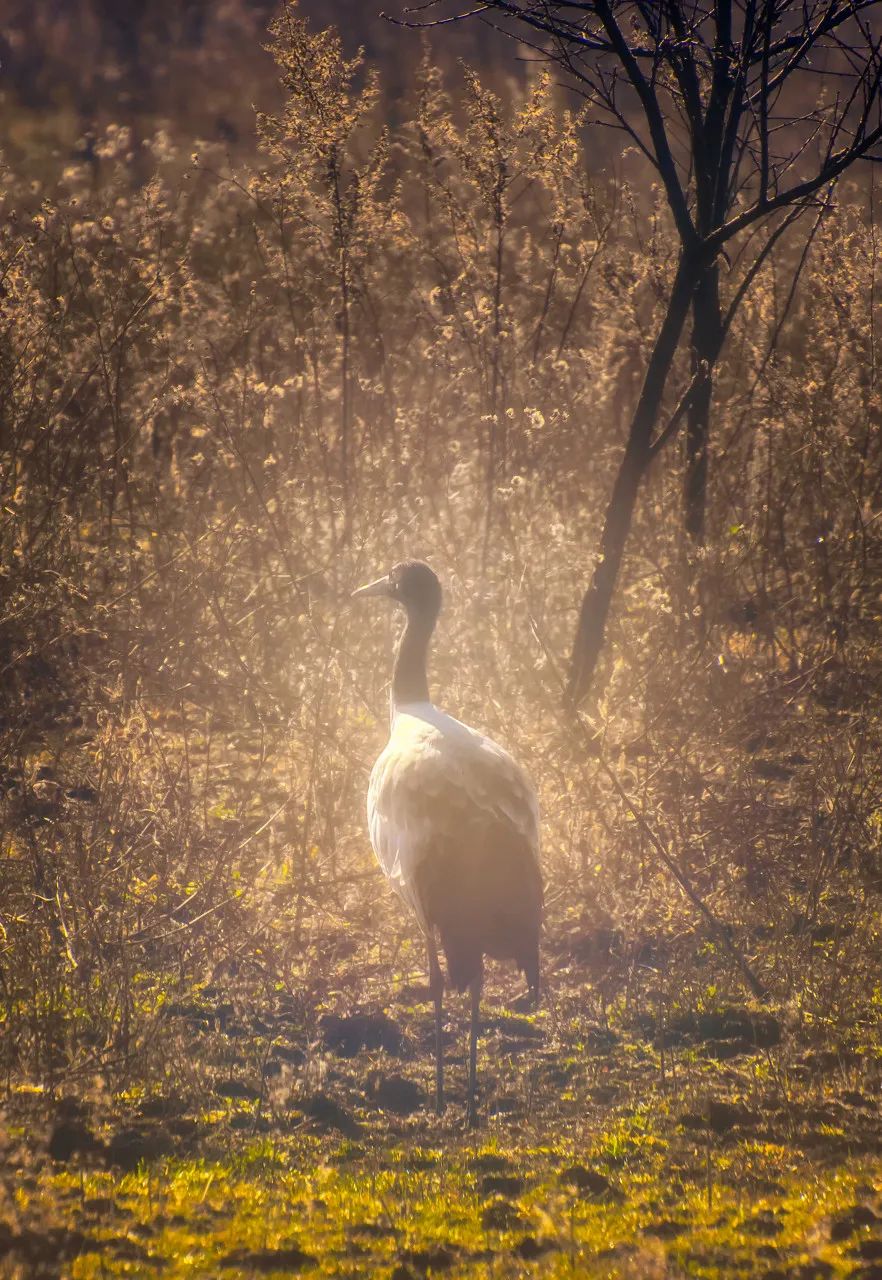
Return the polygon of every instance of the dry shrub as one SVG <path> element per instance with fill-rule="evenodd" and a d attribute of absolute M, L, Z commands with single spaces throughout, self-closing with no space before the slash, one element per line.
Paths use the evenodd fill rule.
<path fill-rule="evenodd" d="M 508 103 L 467 77 L 468 128 L 458 129 L 436 70 L 423 63 L 404 124 L 384 130 L 375 83 L 336 41 L 289 16 L 274 27 L 273 45 L 287 99 L 280 115 L 260 117 L 261 154 L 237 171 L 210 145 L 180 149 L 164 134 L 138 149 L 122 127 L 99 139 L 97 163 L 72 164 L 37 191 L 11 171 L 3 174 L 0 313 L 3 817 L 0 930 L 4 1071 L 49 1079 L 102 1069 L 110 1080 L 195 1069 L 158 1028 L 166 1007 L 213 988 L 260 1005 L 284 997 L 308 1030 L 321 1000 L 386 999 L 390 956 L 414 957 L 415 932 L 378 885 L 361 817 L 367 770 L 382 741 L 393 620 L 348 604 L 351 588 L 405 554 L 430 558 L 448 589 L 432 675 L 444 705 L 507 743 L 528 764 L 542 795 L 550 957 L 597 954 L 599 979 L 584 1002 L 639 999 L 640 973 L 658 974 L 685 1005 L 736 990 L 737 978 L 658 863 L 651 844 L 594 762 L 587 733 L 562 717 L 554 656 L 565 654 L 672 250 L 664 214 L 647 195 L 589 178 L 581 127 L 543 79 Z M 878 688 L 880 412 L 874 309 L 878 252 L 873 217 L 856 189 L 825 224 L 789 297 L 802 243 L 782 247 L 759 280 L 733 333 L 717 393 L 711 533 L 695 583 L 680 530 L 677 451 L 662 457 L 643 496 L 609 642 L 604 696 L 589 710 L 604 752 L 644 816 L 747 952 L 775 996 L 811 1020 L 852 1018 L 878 988 L 880 853 Z"/>

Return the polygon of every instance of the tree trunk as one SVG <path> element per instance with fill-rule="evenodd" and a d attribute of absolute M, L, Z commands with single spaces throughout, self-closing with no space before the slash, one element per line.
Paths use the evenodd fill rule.
<path fill-rule="evenodd" d="M 625 452 L 606 513 L 598 560 L 588 589 L 583 598 L 572 654 L 567 696 L 575 705 L 583 700 L 590 689 L 603 644 L 607 620 L 642 479 L 650 462 L 653 433 L 659 414 L 667 380 L 677 349 L 701 268 L 693 255 L 687 252 L 681 257 L 673 284 L 666 313 L 651 353 L 639 399 L 630 426 Z"/>
<path fill-rule="evenodd" d="M 708 376 L 698 385 L 688 412 L 686 443 L 686 470 L 684 488 L 684 526 L 691 541 L 697 546 L 704 545 L 707 493 L 708 459 L 713 382 L 712 372 L 722 344 L 722 321 L 719 291 L 719 268 L 715 261 L 702 272 L 692 299 L 692 352 L 693 374 L 697 373 L 702 363 L 707 364 Z"/>

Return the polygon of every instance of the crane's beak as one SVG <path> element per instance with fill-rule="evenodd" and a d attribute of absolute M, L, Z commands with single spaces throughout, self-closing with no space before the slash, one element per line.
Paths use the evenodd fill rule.
<path fill-rule="evenodd" d="M 352 592 L 351 598 L 358 598 L 372 596 L 391 596 L 391 584 L 388 574 L 372 582 L 362 586 Z"/>

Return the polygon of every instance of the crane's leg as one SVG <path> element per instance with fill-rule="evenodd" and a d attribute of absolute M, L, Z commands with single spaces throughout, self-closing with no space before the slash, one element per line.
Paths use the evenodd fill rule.
<path fill-rule="evenodd" d="M 480 1007 L 480 1001 L 483 978 L 482 968 L 470 985 L 471 1008 L 467 1116 L 467 1123 L 469 1127 L 477 1127 L 476 1088 L 477 1045 L 479 1025 Z"/>
<path fill-rule="evenodd" d="M 528 985 L 530 1004 L 533 1010 L 538 1009 L 540 1001 L 541 989 L 540 963 L 538 946 L 528 955 L 524 970 Z"/>
<path fill-rule="evenodd" d="M 433 935 L 427 938 L 428 950 L 430 991 L 434 999 L 435 1022 L 436 1107 L 436 1114 L 441 1115 L 444 1110 L 443 1064 L 443 978 L 440 966 L 436 942 Z"/>

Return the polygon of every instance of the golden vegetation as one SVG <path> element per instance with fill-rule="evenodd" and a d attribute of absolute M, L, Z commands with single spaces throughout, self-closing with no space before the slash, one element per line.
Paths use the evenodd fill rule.
<path fill-rule="evenodd" d="M 874 1263 L 871 1219 L 831 1239 L 830 1215 L 879 1204 L 880 766 L 878 236 L 871 181 L 845 190 L 812 239 L 781 240 L 739 312 L 717 380 L 707 546 L 692 574 L 679 516 L 682 476 L 673 448 L 655 464 L 638 509 L 604 658 L 603 689 L 581 730 L 561 712 L 560 678 L 646 349 L 675 261 L 667 214 L 656 196 L 593 172 L 590 137 L 541 76 L 513 103 L 469 77 L 455 111 L 429 62 L 417 69 L 404 122 L 386 126 L 379 84 L 336 40 L 287 16 L 272 32 L 285 108 L 258 118 L 259 152 L 235 170 L 218 147 L 159 134 L 136 148 L 122 125 L 42 181 L 4 170 L 0 235 L 0 629 L 3 853 L 0 862 L 0 1056 L 6 1109 L 0 1247 L 10 1274 L 140 1274 L 154 1253 L 177 1274 L 270 1270 L 262 1251 L 288 1247 L 328 1274 L 460 1272 L 715 1275 L 725 1266 L 822 1276 Z M 370 572 L 408 554 L 431 559 L 448 592 L 432 665 L 439 702 L 512 748 L 540 787 L 547 882 L 546 1008 L 533 1020 L 503 1014 L 511 989 L 491 986 L 483 1067 L 488 1143 L 476 1147 L 428 1111 L 432 1035 L 420 940 L 374 869 L 362 818 L 367 769 L 384 737 L 391 623 L 349 608 L 348 592 Z M 727 927 L 770 997 L 767 1011 L 748 1001 L 739 971 L 661 865 L 648 828 Z M 101 1257 L 65 1232 L 106 1241 Z"/>

